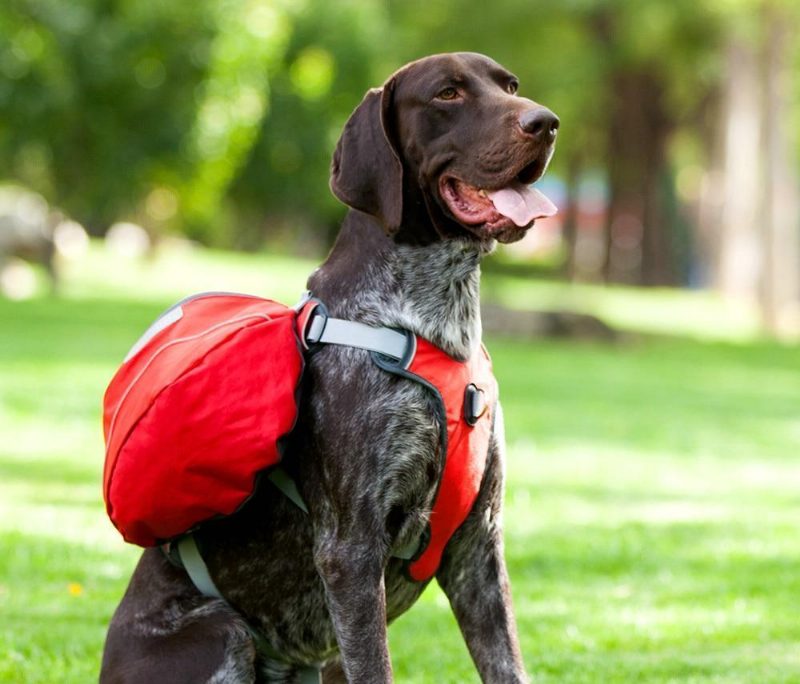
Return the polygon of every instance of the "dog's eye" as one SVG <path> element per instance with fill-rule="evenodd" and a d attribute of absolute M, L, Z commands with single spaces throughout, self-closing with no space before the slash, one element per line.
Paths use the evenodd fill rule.
<path fill-rule="evenodd" d="M 437 99 L 446 100 L 452 100 L 456 99 L 459 95 L 458 90 L 454 87 L 450 86 L 443 89 L 437 95 Z"/>
<path fill-rule="evenodd" d="M 513 80 L 508 83 L 507 88 L 507 92 L 513 95 L 517 93 L 519 85 L 518 81 L 514 80 Z"/>

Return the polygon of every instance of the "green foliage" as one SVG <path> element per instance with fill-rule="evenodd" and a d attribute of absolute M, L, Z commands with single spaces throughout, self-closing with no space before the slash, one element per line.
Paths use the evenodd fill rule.
<path fill-rule="evenodd" d="M 97 234 L 119 219 L 137 220 L 153 232 L 182 231 L 207 243 L 254 248 L 268 236 L 297 248 L 328 241 L 343 211 L 327 190 L 329 160 L 342 124 L 368 87 L 378 85 L 401 63 L 426 54 L 451 50 L 475 50 L 491 55 L 521 76 L 523 94 L 550 106 L 562 117 L 562 134 L 553 169 L 564 176 L 567 165 L 578 159 L 583 167 L 605 168 L 613 151 L 608 150 L 613 75 L 624 70 L 642 70 L 658 80 L 682 142 L 676 150 L 703 149 L 705 108 L 722 74 L 721 47 L 730 31 L 752 34 L 762 3 L 755 0 L 573 0 L 557 3 L 534 0 L 504 0 L 489 7 L 478 0 L 340 0 L 200 0 L 190 3 L 113 0 L 10 0 L 0 5 L 0 175 L 31 185 Z"/>
<path fill-rule="evenodd" d="M 260 135 L 251 152 L 248 163 L 231 188 L 231 200 L 239 211 L 252 218 L 250 225 L 240 225 L 239 243 L 248 246 L 260 245 L 267 231 L 280 235 L 290 245 L 302 245 L 320 238 L 321 226 L 334 227 L 343 213 L 341 206 L 327 190 L 331 155 L 342 126 L 368 87 L 380 84 L 397 64 L 388 65 L 382 50 L 386 19 L 378 2 L 347 1 L 334 3 L 310 2 L 293 16 L 293 32 L 283 60 L 271 72 L 271 114 L 262 121 Z"/>
<path fill-rule="evenodd" d="M 190 236 L 202 238 L 219 208 L 220 201 L 248 155 L 268 107 L 269 90 L 267 73 L 270 66 L 281 58 L 288 38 L 289 22 L 285 13 L 269 4 L 242 0 L 230 0 L 218 4 L 214 17 L 218 32 L 212 44 L 209 70 L 197 108 L 195 123 L 188 137 L 189 158 L 192 169 L 184 194 L 185 219 Z"/>
<path fill-rule="evenodd" d="M 0 8 L 0 112 L 0 159 L 6 160 L 4 173 L 33 187 L 97 233 L 121 218 L 138 220 L 153 231 L 183 230 L 207 243 L 258 246 L 264 238 L 264 216 L 300 216 L 317 223 L 334 220 L 342 213 L 326 190 L 330 155 L 341 125 L 369 85 L 390 70 L 385 58 L 376 60 L 385 19 L 378 3 L 269 2 L 265 0 L 202 1 L 188 4 L 84 0 L 66 4 L 41 0 L 17 0 Z"/>
<path fill-rule="evenodd" d="M 0 6 L 0 156 L 3 161 L 3 172 L 32 186 L 97 232 L 114 220 L 134 213 L 155 184 L 171 183 L 182 173 L 184 134 L 195 117 L 195 92 L 205 73 L 210 42 L 214 34 L 209 7 L 215 3 L 124 2 L 120 0 L 77 0 L 67 3 L 50 0 L 12 0 Z"/>
<path fill-rule="evenodd" d="M 756 342 L 737 344 L 664 337 L 640 339 L 617 345 L 544 341 L 489 340 L 502 395 L 509 442 L 505 520 L 506 548 L 524 657 L 535 682 L 569 684 L 652 682 L 773 684 L 800 680 L 796 610 L 800 548 L 796 534 L 798 405 L 795 349 Z M 16 303 L 0 300 L 0 654 L 0 682 L 83 684 L 96 679 L 106 624 L 125 587 L 139 553 L 121 542 L 104 515 L 100 494 L 102 454 L 99 408 L 103 388 L 127 349 L 160 310 L 190 289 L 219 287 L 268 293 L 288 301 L 301 289 L 311 262 L 199 251 L 162 253 L 155 262 L 132 262 L 94 250 L 66 271 L 65 298 Z M 478 682 L 445 598 L 433 586 L 416 606 L 389 629 L 397 682 Z M 703 303 L 687 293 L 632 293 L 618 290 L 597 311 L 607 317 L 663 330 L 685 326 L 684 311 L 697 309 L 692 331 L 739 336 L 738 324 L 717 310 L 715 320 L 702 320 Z M 490 292 L 535 303 L 552 299 L 556 293 L 540 284 L 489 280 Z M 585 289 L 580 301 L 603 300 L 605 291 Z M 658 326 L 647 320 L 659 314 L 664 318 Z"/>

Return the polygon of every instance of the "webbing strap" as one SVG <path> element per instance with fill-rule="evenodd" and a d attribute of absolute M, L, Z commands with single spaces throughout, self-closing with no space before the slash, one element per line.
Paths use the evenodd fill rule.
<path fill-rule="evenodd" d="M 295 482 L 292 478 L 282 467 L 278 466 L 269 473 L 268 478 L 284 495 L 306 514 L 308 513 L 308 509 L 299 491 Z"/>
<path fill-rule="evenodd" d="M 222 595 L 214 583 L 206 565 L 200 554 L 196 541 L 193 534 L 187 534 L 177 543 L 178 553 L 186 571 L 195 586 L 203 595 L 224 600 Z"/>
<path fill-rule="evenodd" d="M 359 348 L 380 353 L 398 360 L 404 359 L 408 349 L 409 341 L 409 336 L 405 333 L 386 327 L 374 327 L 358 322 L 328 317 L 315 311 L 306 336 L 307 342 L 314 343 L 334 344 Z"/>
<path fill-rule="evenodd" d="M 207 566 L 201 555 L 193 534 L 190 533 L 184 536 L 177 544 L 177 551 L 184 568 L 195 586 L 204 596 L 226 601 L 212 580 Z M 244 623 L 256 644 L 257 650 L 268 657 L 281 662 L 286 662 L 283 658 L 261 634 L 247 622 Z M 321 673 L 319 667 L 309 666 L 298 666 L 297 674 L 300 684 L 321 684 Z"/>

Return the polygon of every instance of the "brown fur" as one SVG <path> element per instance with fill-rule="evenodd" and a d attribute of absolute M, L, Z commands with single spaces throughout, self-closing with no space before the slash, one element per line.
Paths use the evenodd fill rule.
<path fill-rule="evenodd" d="M 211 574 L 230 605 L 200 596 L 183 572 L 171 566 L 157 550 L 146 550 L 109 628 L 101 678 L 104 683 L 295 681 L 298 666 L 325 662 L 324 681 L 390 682 L 392 678 L 386 635 L 387 623 L 410 608 L 425 587 L 408 579 L 393 551 L 419 536 L 425 526 L 443 464 L 433 397 L 421 386 L 378 369 L 364 350 L 327 346 L 309 358 L 299 422 L 285 463 L 310 508 L 307 516 L 270 486 L 264 486 L 241 513 L 206 526 L 199 536 Z M 400 326 L 428 339 L 458 358 L 468 358 L 481 339 L 478 293 L 480 259 L 499 241 L 519 239 L 526 229 L 508 225 L 492 236 L 456 222 L 437 193 L 437 182 L 445 170 L 479 186 L 499 187 L 527 167 L 540 176 L 552 154 L 552 140 L 543 142 L 525 130 L 522 119 L 538 105 L 506 92 L 511 75 L 490 59 L 472 53 L 433 56 L 403 67 L 379 90 L 371 91 L 349 120 L 333 158 L 332 190 L 351 207 L 331 256 L 309 279 L 309 288 L 328 305 L 332 315 L 377 325 Z M 436 578 L 447 595 L 483 682 L 527 682 L 519 650 L 502 548 L 503 436 L 501 419 L 496 421 L 486 474 L 474 510 L 449 543 Z M 272 661 L 257 652 L 243 628 L 245 619 L 265 636 L 286 662 Z M 467 95 L 458 107 L 436 101 L 436 93 L 455 80 Z"/>

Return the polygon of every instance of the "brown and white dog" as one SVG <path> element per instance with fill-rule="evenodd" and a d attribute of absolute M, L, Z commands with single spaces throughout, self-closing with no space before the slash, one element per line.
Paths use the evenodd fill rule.
<path fill-rule="evenodd" d="M 383 372 L 361 349 L 327 346 L 309 358 L 300 416 L 285 462 L 309 508 L 308 516 L 270 487 L 263 487 L 239 513 L 204 526 L 199 541 L 211 575 L 227 601 L 202 596 L 184 573 L 155 548 L 145 551 L 109 627 L 100 680 L 105 683 L 294 682 L 309 665 L 323 664 L 323 682 L 391 682 L 392 674 L 387 642 L 387 624 L 410 608 L 426 586 L 410 580 L 393 552 L 417 540 L 425 528 L 444 463 L 434 402 L 421 385 Z M 481 258 L 497 243 L 521 239 L 536 218 L 554 213 L 553 205 L 529 185 L 543 174 L 553 152 L 558 120 L 548 109 L 517 95 L 518 80 L 495 61 L 472 52 L 431 56 L 406 65 L 366 96 L 347 122 L 333 158 L 331 189 L 350 209 L 331 255 L 309 278 L 309 289 L 327 304 L 331 316 L 409 330 L 459 359 L 468 359 L 480 343 L 479 284 Z M 484 682 L 527 682 L 518 642 L 503 554 L 501 515 L 503 488 L 503 425 L 498 415 L 490 443 L 488 464 L 473 511 L 448 543 L 436 579 L 448 597 L 475 664 Z M 247 624 L 267 640 L 281 658 L 272 657 L 257 648 Z"/>

